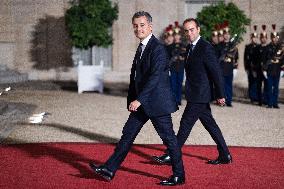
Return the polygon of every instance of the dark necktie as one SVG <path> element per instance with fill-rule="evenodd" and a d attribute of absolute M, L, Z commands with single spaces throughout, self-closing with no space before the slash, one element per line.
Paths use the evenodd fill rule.
<path fill-rule="evenodd" d="M 140 60 L 140 59 L 142 51 L 142 45 L 144 44 L 140 43 L 137 49 L 135 57 L 136 65 Z"/>
<path fill-rule="evenodd" d="M 135 64 L 134 65 L 135 74 L 134 77 L 136 81 L 137 70 L 139 72 L 140 65 L 139 64 L 142 51 L 142 45 L 144 44 L 140 43 L 136 51 L 135 57 L 134 60 Z"/>
<path fill-rule="evenodd" d="M 192 44 L 190 44 L 190 50 L 192 53 L 194 45 Z"/>
<path fill-rule="evenodd" d="M 187 54 L 186 61 L 187 63 L 187 61 L 191 55 L 193 51 L 194 47 L 194 45 L 192 44 L 190 44 L 189 49 Z"/>

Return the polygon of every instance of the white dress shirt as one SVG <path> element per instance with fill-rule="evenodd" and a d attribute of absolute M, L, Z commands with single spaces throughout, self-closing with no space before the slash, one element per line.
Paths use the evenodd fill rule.
<path fill-rule="evenodd" d="M 140 57 L 141 58 L 143 53 L 146 46 L 153 34 L 152 33 L 148 35 L 145 39 L 141 41 L 142 45 L 142 51 Z"/>
<path fill-rule="evenodd" d="M 139 58 L 141 58 L 146 46 L 153 34 L 152 33 L 149 35 L 139 43 L 143 44 L 142 45 L 142 50 L 141 54 Z M 136 77 L 136 69 L 135 71 L 134 80 Z"/>
<path fill-rule="evenodd" d="M 201 36 L 199 35 L 196 40 L 192 42 L 193 48 L 193 50 L 196 45 Z"/>
<path fill-rule="evenodd" d="M 192 47 L 192 51 L 193 51 L 197 43 L 201 37 L 200 35 L 199 35 L 196 40 L 191 43 L 193 46 Z M 184 62 L 187 62 L 188 57 L 191 51 L 190 49 L 187 54 L 186 61 Z"/>

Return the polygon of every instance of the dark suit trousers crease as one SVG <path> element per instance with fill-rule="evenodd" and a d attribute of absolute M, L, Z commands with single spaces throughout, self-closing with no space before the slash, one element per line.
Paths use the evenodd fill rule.
<path fill-rule="evenodd" d="M 180 122 L 180 127 L 177 136 L 178 144 L 181 148 L 183 146 L 189 136 L 192 129 L 196 121 L 199 119 L 203 125 L 217 145 L 217 148 L 220 156 L 225 156 L 229 154 L 229 151 L 221 131 L 213 117 L 211 113 L 210 103 L 192 103 L 188 102 L 185 109 Z"/>
<path fill-rule="evenodd" d="M 155 129 L 162 140 L 169 150 L 169 155 L 171 156 L 173 164 L 172 165 L 173 175 L 178 176 L 184 176 L 184 170 L 183 163 L 181 157 L 181 150 L 177 146 L 177 140 L 173 128 L 172 120 L 170 114 L 162 116 L 149 118 L 142 110 L 138 110 L 140 111 L 130 113 L 129 117 L 124 127 L 122 132 L 122 136 L 115 149 L 114 152 L 104 165 L 109 169 L 114 172 L 119 168 L 121 164 L 124 160 L 132 145 L 136 137 L 145 123 L 150 119 Z"/>

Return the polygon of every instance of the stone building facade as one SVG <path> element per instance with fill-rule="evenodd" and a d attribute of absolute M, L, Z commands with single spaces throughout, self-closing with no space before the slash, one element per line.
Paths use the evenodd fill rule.
<path fill-rule="evenodd" d="M 69 0 L 0 0 L 0 67 L 4 67 L 28 75 L 28 78 L 34 80 L 76 80 L 77 76 L 76 67 L 74 67 L 71 59 L 72 49 L 65 27 L 64 14 L 69 5 Z M 120 80 L 127 81 L 132 60 L 138 43 L 133 34 L 131 20 L 133 13 L 139 10 L 144 10 L 149 12 L 153 15 L 154 35 L 159 36 L 167 25 L 176 21 L 182 23 L 185 18 L 190 17 L 194 17 L 203 6 L 218 2 L 218 0 L 112 0 L 119 4 L 119 17 L 112 27 L 114 41 L 111 52 L 108 56 L 112 56 L 110 65 L 106 74 L 106 79 L 112 80 L 122 79 Z M 276 23 L 278 31 L 283 33 L 284 27 L 284 0 L 224 0 L 227 2 L 233 2 L 252 20 L 251 25 L 248 29 L 243 41 L 239 46 L 240 58 L 240 69 L 243 69 L 242 58 L 244 46 L 249 40 L 249 34 L 255 24 L 260 25 L 265 24 L 270 27 L 272 23 Z"/>

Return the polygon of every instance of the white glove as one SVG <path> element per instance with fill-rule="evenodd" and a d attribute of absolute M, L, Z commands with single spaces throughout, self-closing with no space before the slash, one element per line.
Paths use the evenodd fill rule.
<path fill-rule="evenodd" d="M 281 71 L 280 74 L 280 78 L 283 77 L 284 77 L 284 71 Z"/>
<path fill-rule="evenodd" d="M 266 79 L 267 79 L 267 72 L 265 71 L 263 71 L 263 74 Z"/>
<path fill-rule="evenodd" d="M 238 69 L 237 71 L 237 69 L 233 69 L 233 77 L 235 78 L 237 74 Z"/>

